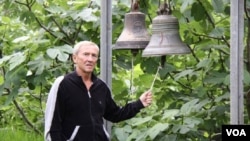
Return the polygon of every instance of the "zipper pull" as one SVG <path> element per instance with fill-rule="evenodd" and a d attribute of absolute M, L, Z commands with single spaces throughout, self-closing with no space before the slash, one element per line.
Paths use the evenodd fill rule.
<path fill-rule="evenodd" d="M 90 99 L 91 97 L 91 95 L 89 91 L 88 90 L 88 95 Z"/>

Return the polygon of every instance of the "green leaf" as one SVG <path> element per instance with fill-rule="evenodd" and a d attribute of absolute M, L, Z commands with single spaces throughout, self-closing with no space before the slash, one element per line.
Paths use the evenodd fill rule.
<path fill-rule="evenodd" d="M 120 2 L 120 3 L 127 6 L 128 7 L 132 6 L 131 5 L 131 0 L 123 0 L 118 2 Z"/>
<path fill-rule="evenodd" d="M 168 73 L 172 72 L 176 69 L 175 68 L 173 65 L 167 64 L 165 65 L 164 66 L 164 67 L 159 70 L 159 73 L 161 78 L 165 77 Z"/>
<path fill-rule="evenodd" d="M 9 68 L 10 72 L 12 70 L 22 63 L 26 60 L 26 56 L 22 53 L 19 52 L 19 53 L 14 54 L 12 58 L 10 58 L 9 63 L 10 67 Z"/>
<path fill-rule="evenodd" d="M 73 52 L 73 48 L 70 46 L 66 44 L 62 46 L 59 46 L 61 52 L 66 52 L 64 53 L 72 54 Z"/>
<path fill-rule="evenodd" d="M 169 134 L 171 135 L 166 135 L 162 137 L 159 141 L 177 141 L 177 135 L 175 134 Z"/>
<path fill-rule="evenodd" d="M 50 58 L 55 59 L 58 55 L 60 53 L 59 49 L 51 48 L 47 50 L 47 54 Z"/>
<path fill-rule="evenodd" d="M 217 38 L 224 36 L 225 29 L 223 28 L 225 27 L 215 27 L 209 34 L 209 36 Z"/>
<path fill-rule="evenodd" d="M 123 90 L 125 85 L 124 84 L 124 80 L 120 80 L 112 79 L 112 93 L 114 94 L 118 94 Z"/>
<path fill-rule="evenodd" d="M 25 11 L 19 14 L 22 14 L 20 15 L 20 19 L 24 21 L 26 23 L 30 23 L 31 20 L 32 22 L 35 18 L 35 16 L 33 12 L 29 11 L 25 10 L 27 11 Z"/>
<path fill-rule="evenodd" d="M 1 16 L 0 19 L 3 24 L 8 24 L 12 21 L 11 20 L 9 17 L 5 16 Z"/>
<path fill-rule="evenodd" d="M 185 134 L 191 130 L 188 126 L 184 125 L 182 125 L 179 131 L 180 134 Z"/>
<path fill-rule="evenodd" d="M 224 5 L 223 0 L 212 0 L 212 5 L 215 11 L 215 12 L 219 13 L 223 13 L 224 11 Z"/>
<path fill-rule="evenodd" d="M 204 8 L 198 3 L 194 3 L 192 6 L 191 10 L 191 14 L 194 18 L 197 22 L 198 21 L 202 20 L 205 16 L 205 12 L 206 12 Z M 200 12 L 197 12 L 198 11 Z"/>
<path fill-rule="evenodd" d="M 133 126 L 135 126 L 143 124 L 153 119 L 152 118 L 151 116 L 147 116 L 149 117 L 141 118 L 135 118 L 131 119 L 131 120 L 133 124 Z"/>
<path fill-rule="evenodd" d="M 187 10 L 188 8 L 188 6 L 193 4 L 194 0 L 182 0 L 181 4 L 182 2 L 181 8 L 182 9 L 180 9 L 183 14 L 186 8 Z"/>
<path fill-rule="evenodd" d="M 215 98 L 215 102 L 221 102 L 222 100 L 229 99 L 230 95 L 230 93 L 228 92 L 226 93 L 221 96 L 219 96 Z"/>
<path fill-rule="evenodd" d="M 58 60 L 59 60 L 63 62 L 66 62 L 68 60 L 69 56 L 69 54 L 71 54 L 73 49 L 72 48 L 71 46 L 67 45 L 62 45 L 64 46 L 59 46 L 52 48 L 50 48 L 46 51 L 48 56 L 53 59 L 55 59 L 57 56 Z"/>
<path fill-rule="evenodd" d="M 48 13 L 56 14 L 60 14 L 65 13 L 65 9 L 64 11 L 63 7 L 58 6 L 53 4 L 53 5 L 50 6 L 46 8 L 46 11 L 50 12 Z"/>
<path fill-rule="evenodd" d="M 165 118 L 172 119 L 177 115 L 178 115 L 180 110 L 178 109 L 172 109 L 168 110 L 165 110 L 163 115 L 162 119 L 167 119 Z"/>
<path fill-rule="evenodd" d="M 196 128 L 194 127 L 200 124 L 204 122 L 203 121 L 201 118 L 191 117 L 185 117 L 183 121 L 183 124 L 185 124 L 189 127 L 192 128 Z"/>
<path fill-rule="evenodd" d="M 207 75 L 204 79 L 204 82 L 214 84 L 219 84 L 224 83 L 225 80 L 228 74 L 229 73 L 219 72 L 213 72 L 211 73 L 209 74 L 211 75 Z"/>
<path fill-rule="evenodd" d="M 184 115 L 188 115 L 194 111 L 194 107 L 196 107 L 196 105 L 199 101 L 199 99 L 194 99 L 182 105 L 181 109 L 180 110 L 180 114 Z"/>
<path fill-rule="evenodd" d="M 223 82 L 225 85 L 229 85 L 230 83 L 230 74 L 228 74 L 225 78 Z M 249 81 L 249 79 L 246 79 L 246 81 Z M 244 77 L 245 78 L 248 76 Z"/>
<path fill-rule="evenodd" d="M 19 67 L 15 67 L 15 69 L 10 70 L 12 71 L 7 71 L 6 76 L 5 74 L 5 78 L 9 78 L 5 80 L 4 87 L 5 88 L 9 90 L 8 95 L 9 93 L 8 98 L 5 102 L 6 105 L 8 105 L 13 99 L 14 98 L 19 94 L 18 91 L 19 90 L 21 85 L 22 85 L 22 80 L 26 78 L 26 76 L 27 70 L 22 66 L 17 66 Z"/>
<path fill-rule="evenodd" d="M 175 75 L 175 79 L 176 81 L 183 77 L 187 76 L 188 75 L 192 75 L 194 71 L 190 69 L 189 70 L 185 70 Z"/>
<path fill-rule="evenodd" d="M 197 93 L 199 98 L 200 97 L 206 96 L 207 92 L 207 88 L 201 85 L 197 86 L 196 86 L 194 90 L 194 93 Z"/>
<path fill-rule="evenodd" d="M 31 38 L 28 36 L 21 36 L 23 37 L 19 37 L 13 40 L 13 43 L 17 43 L 25 41 Z"/>
<path fill-rule="evenodd" d="M 146 88 L 150 88 L 152 83 L 154 79 L 154 76 L 152 75 L 147 74 L 143 74 L 139 76 L 138 79 L 136 79 L 135 83 L 139 83 L 143 86 L 148 87 Z"/>
<path fill-rule="evenodd" d="M 124 141 L 128 138 L 129 134 L 133 131 L 132 130 L 131 126 L 126 125 L 122 128 L 117 128 L 114 130 L 114 134 L 115 133 L 117 138 L 119 139 L 117 140 Z"/>
<path fill-rule="evenodd" d="M 196 68 L 206 68 L 211 65 L 211 59 L 205 58 L 205 59 L 200 61 L 196 66 L 198 67 Z"/>
<path fill-rule="evenodd" d="M 227 45 L 219 45 L 215 43 L 207 42 L 208 43 L 199 44 L 197 47 L 201 48 L 203 50 L 207 50 L 214 49 L 225 52 L 227 54 L 231 53 L 230 52 L 230 47 L 229 49 Z"/>
<path fill-rule="evenodd" d="M 93 14 L 91 13 L 93 13 L 93 9 L 89 8 L 85 8 L 87 9 L 84 9 L 76 16 L 79 17 L 83 20 L 87 22 L 96 22 L 98 18 Z"/>
<path fill-rule="evenodd" d="M 243 81 L 245 85 L 250 85 L 250 73 L 246 70 L 244 70 L 244 74 L 243 78 L 244 76 L 244 81 Z"/>
<path fill-rule="evenodd" d="M 185 134 L 191 130 L 187 125 L 174 125 L 172 129 L 172 130 L 174 133 L 178 133 L 179 132 L 181 134 Z"/>
<path fill-rule="evenodd" d="M 7 55 L 9 56 L 4 56 L 4 57 L 0 59 L 0 67 L 2 65 L 10 59 L 11 59 L 13 55 Z"/>
<path fill-rule="evenodd" d="M 51 62 L 48 61 L 43 58 L 43 56 L 38 56 L 36 59 L 36 60 L 28 62 L 28 66 L 29 66 L 31 70 L 35 70 L 37 72 L 34 74 L 38 75 L 42 74 L 45 69 L 49 68 L 49 67 L 51 63 Z"/>
<path fill-rule="evenodd" d="M 156 124 L 151 128 L 148 130 L 148 133 L 151 139 L 154 140 L 157 135 L 158 135 L 162 132 L 169 128 L 169 124 L 167 123 L 158 123 Z"/>

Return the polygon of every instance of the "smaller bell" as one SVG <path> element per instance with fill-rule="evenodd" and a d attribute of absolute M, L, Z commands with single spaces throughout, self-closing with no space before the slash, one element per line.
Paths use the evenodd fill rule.
<path fill-rule="evenodd" d="M 125 18 L 125 24 L 122 32 L 118 38 L 114 47 L 112 48 L 115 49 L 127 49 L 134 50 L 143 49 L 148 45 L 150 38 L 150 36 L 146 28 L 145 18 L 145 14 L 141 12 L 138 10 L 139 6 L 138 3 L 133 3 L 132 6 L 132 10 L 128 13 L 126 13 Z"/>
<path fill-rule="evenodd" d="M 190 53 L 190 50 L 187 45 L 183 43 L 180 37 L 179 32 L 179 23 L 176 17 L 175 17 L 171 15 L 163 14 L 164 15 L 159 15 L 153 19 L 152 26 L 152 35 L 149 43 L 145 49 L 143 50 L 142 55 L 144 57 L 157 56 L 161 56 L 171 54 L 185 54 Z"/>

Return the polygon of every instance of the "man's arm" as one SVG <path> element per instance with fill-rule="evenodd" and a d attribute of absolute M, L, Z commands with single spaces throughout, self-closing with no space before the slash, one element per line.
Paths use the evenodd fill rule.
<path fill-rule="evenodd" d="M 111 96 L 111 94 L 109 93 L 106 101 L 107 105 L 106 110 L 104 116 L 105 119 L 110 121 L 113 122 L 117 122 L 125 120 L 133 117 L 138 113 L 139 113 L 141 109 L 150 105 L 152 101 L 152 96 L 151 91 L 146 91 L 141 95 L 139 100 L 129 103 L 122 107 L 117 106 L 115 102 Z"/>

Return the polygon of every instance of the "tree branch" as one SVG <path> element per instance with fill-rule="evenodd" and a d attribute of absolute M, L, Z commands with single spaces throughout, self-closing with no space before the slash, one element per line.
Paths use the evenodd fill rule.
<path fill-rule="evenodd" d="M 181 86 L 190 90 L 191 90 L 193 89 L 185 85 L 179 81 L 174 81 L 177 83 L 181 85 Z M 174 80 L 174 77 L 169 73 L 168 73 L 171 79 Z"/>
<path fill-rule="evenodd" d="M 74 45 L 74 41 L 72 41 L 70 37 L 68 35 L 62 28 L 58 23 L 52 16 L 51 18 L 52 20 L 63 34 L 65 35 L 68 40 L 70 40 L 70 43 L 71 41 Z"/>
<path fill-rule="evenodd" d="M 51 35 L 55 38 L 59 38 L 53 33 L 54 32 L 45 27 L 35 15 L 32 10 L 32 6 L 34 3 L 34 1 L 28 2 L 30 1 L 26 0 L 27 3 L 23 3 L 18 1 L 14 1 L 17 3 L 23 5 L 27 7 L 29 11 L 33 13 L 35 17 L 36 22 L 38 23 L 41 28 L 42 28 Z M 62 38 L 59 39 L 67 44 L 71 44 L 71 43 L 64 39 L 60 39 Z"/>
<path fill-rule="evenodd" d="M 75 33 L 73 36 L 73 40 L 75 41 L 76 40 L 78 36 L 81 31 L 81 26 L 83 25 L 83 21 L 81 20 L 80 24 Z"/>
<path fill-rule="evenodd" d="M 24 113 L 22 109 L 18 104 L 16 100 L 14 98 L 13 102 L 15 106 L 21 115 L 24 121 L 33 129 L 34 129 L 35 132 L 42 135 L 42 133 L 37 129 L 36 128 L 33 124 L 32 126 L 32 124 L 28 119 Z"/>
<path fill-rule="evenodd" d="M 205 7 L 203 5 L 201 1 L 199 0 L 198 1 L 200 5 L 201 5 L 203 9 L 205 9 L 205 13 L 207 17 L 209 22 L 211 23 L 214 28 L 216 27 L 215 24 L 212 19 L 210 15 L 207 11 Z M 228 41 L 224 38 L 226 37 L 222 36 L 221 39 L 226 43 L 228 47 L 230 47 L 230 43 L 228 43 Z"/>

